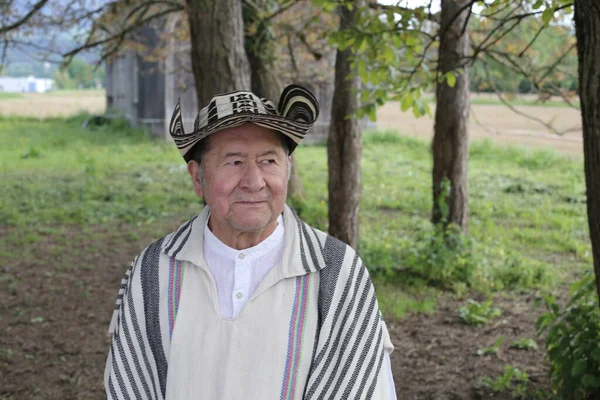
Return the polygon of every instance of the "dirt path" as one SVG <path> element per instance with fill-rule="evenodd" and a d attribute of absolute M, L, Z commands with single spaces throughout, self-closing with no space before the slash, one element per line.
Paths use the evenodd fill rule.
<path fill-rule="evenodd" d="M 82 230 L 76 227 L 63 230 L 63 235 L 49 235 L 39 242 L 21 249 L 36 262 L 18 261 L 2 265 L 0 285 L 0 383 L 0 399 L 103 399 L 103 370 L 109 343 L 106 333 L 120 280 L 131 259 L 146 245 L 154 240 L 153 235 L 131 226 L 120 226 L 108 231 L 104 228 Z M 497 303 L 504 311 L 503 317 L 492 327 L 475 328 L 462 324 L 456 315 L 460 302 L 447 298 L 440 301 L 441 309 L 433 316 L 408 317 L 401 321 L 387 321 L 396 350 L 391 356 L 399 399 L 472 399 L 487 398 L 491 394 L 478 386 L 477 379 L 485 375 L 496 377 L 502 373 L 504 364 L 526 369 L 530 375 L 533 387 L 546 384 L 546 367 L 541 349 L 531 352 L 507 349 L 514 339 L 524 337 L 533 338 L 534 315 L 531 311 L 531 299 L 527 297 L 499 299 Z M 491 346 L 501 334 L 506 337 L 499 355 L 476 356 L 477 349 Z M 174 229 L 177 223 L 162 224 L 151 231 L 158 233 Z"/>
<path fill-rule="evenodd" d="M 2 334 L 0 338 L 0 399 L 105 399 L 103 385 L 103 370 L 110 341 L 106 334 L 121 278 L 135 254 L 153 240 L 147 236 L 135 241 L 127 240 L 126 232 L 131 233 L 135 228 L 123 226 L 110 231 L 103 228 L 85 231 L 76 227 L 62 230 L 64 234 L 48 236 L 33 246 L 24 246 L 23 251 L 36 262 L 24 262 L 2 263 L 0 290 L 0 325 Z"/>
<path fill-rule="evenodd" d="M 497 105 L 472 105 L 469 128 L 472 141 L 487 138 L 498 144 L 507 145 L 520 145 L 528 147 L 551 148 L 563 153 L 573 155 L 583 155 L 583 146 L 581 126 L 581 118 L 579 110 L 562 107 L 517 106 L 517 110 L 547 122 L 551 122 L 556 130 L 561 131 L 573 130 L 561 136 L 550 133 L 546 127 L 523 116 L 517 114 L 506 107 Z M 377 127 L 383 129 L 394 129 L 402 133 L 428 139 L 432 138 L 434 122 L 433 118 L 427 117 L 415 118 L 411 111 L 403 113 L 397 103 L 387 103 L 377 111 Z M 432 116 L 435 111 L 435 105 L 431 104 Z"/>

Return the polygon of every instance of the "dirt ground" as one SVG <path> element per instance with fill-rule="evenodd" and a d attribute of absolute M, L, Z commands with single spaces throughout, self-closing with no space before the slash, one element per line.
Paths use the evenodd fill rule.
<path fill-rule="evenodd" d="M 140 232 L 138 228 L 121 226 L 109 231 L 104 228 L 83 230 L 75 227 L 63 230 L 62 236 L 48 235 L 40 242 L 23 250 L 39 261 L 32 263 L 18 261 L 2 265 L 0 288 L 0 399 L 103 399 L 103 370 L 109 343 L 106 333 L 121 277 L 134 255 L 159 235 L 175 228 L 177 221 L 172 224 L 156 227 L 156 235 Z M 523 295 L 497 300 L 496 304 L 504 310 L 503 316 L 492 326 L 476 328 L 460 323 L 456 309 L 464 302 L 448 298 L 440 300 L 440 310 L 432 316 L 410 316 L 400 321 L 387 321 L 396 350 L 391 354 L 398 399 L 476 399 L 489 398 L 493 395 L 477 382 L 483 376 L 498 377 L 506 364 L 527 370 L 530 376 L 530 387 L 547 386 L 547 366 L 543 359 L 542 345 L 538 351 L 524 351 L 509 349 L 509 345 L 517 338 L 534 338 L 535 315 L 532 311 L 532 299 Z M 477 349 L 492 346 L 501 334 L 506 337 L 498 355 L 476 356 Z M 68 251 L 63 244 L 71 242 L 72 251 Z M 508 393 L 493 398 L 511 398 Z"/>
<path fill-rule="evenodd" d="M 439 309 L 433 316 L 412 316 L 401 321 L 389 321 L 388 325 L 395 348 L 391 356 L 398 399 L 413 400 L 469 400 L 493 398 L 500 399 L 512 399 L 511 390 L 499 394 L 491 392 L 487 387 L 481 384 L 481 378 L 487 376 L 495 379 L 504 373 L 504 366 L 509 365 L 526 372 L 529 376 L 527 398 L 533 398 L 536 389 L 547 389 L 549 384 L 548 379 L 548 366 L 544 358 L 543 342 L 537 340 L 539 349 L 527 351 L 509 348 L 516 339 L 527 338 L 536 339 L 535 330 L 535 321 L 540 311 L 533 306 L 533 298 L 526 296 L 515 296 L 508 298 L 495 300 L 494 304 L 504 310 L 502 315 L 492 326 L 474 327 L 466 325 L 459 320 L 457 309 L 465 303 L 448 298 L 441 301 Z M 505 338 L 497 354 L 477 356 L 477 350 L 492 347 L 501 335 Z"/>

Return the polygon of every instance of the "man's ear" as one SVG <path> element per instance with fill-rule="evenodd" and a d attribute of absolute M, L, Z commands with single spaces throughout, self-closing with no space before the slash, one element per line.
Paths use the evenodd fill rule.
<path fill-rule="evenodd" d="M 203 193 L 203 189 L 200 177 L 200 165 L 194 160 L 190 160 L 187 165 L 187 168 L 193 183 L 195 193 L 201 198 L 204 197 Z"/>

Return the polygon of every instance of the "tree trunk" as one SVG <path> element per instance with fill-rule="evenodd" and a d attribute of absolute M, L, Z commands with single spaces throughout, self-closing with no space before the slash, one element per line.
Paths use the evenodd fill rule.
<path fill-rule="evenodd" d="M 199 108 L 205 106 L 215 94 L 242 89 L 250 89 L 251 78 L 249 65 L 244 46 L 244 26 L 242 16 L 242 5 L 240 0 L 187 0 L 187 12 L 189 20 L 191 39 L 191 62 L 194 75 Z"/>
<path fill-rule="evenodd" d="M 331 122 L 327 146 L 328 151 L 329 187 L 328 193 L 329 217 L 329 233 L 357 249 L 359 238 L 359 224 L 360 182 L 361 178 L 360 163 L 362 152 L 361 128 L 360 122 L 355 114 L 360 105 L 358 94 L 354 91 L 360 88 L 360 78 L 356 76 L 349 77 L 351 71 L 350 60 L 354 53 L 348 48 L 337 52 L 335 68 L 335 85 L 332 104 Z M 343 6 L 339 6 L 340 22 L 340 30 L 352 29 L 355 23 L 357 15 L 357 10 L 365 5 L 365 0 L 354 0 L 352 10 Z"/>
<path fill-rule="evenodd" d="M 433 162 L 433 197 L 432 220 L 434 224 L 443 223 L 445 228 L 449 223 L 456 224 L 465 234 L 467 229 L 467 177 L 468 143 L 469 87 L 469 74 L 466 62 L 469 50 L 469 41 L 467 31 L 465 27 L 470 13 L 470 8 L 464 6 L 472 0 L 442 0 L 439 57 L 439 73 L 443 74 L 464 67 L 463 73 L 457 74 L 455 86 L 450 87 L 446 81 L 437 83 L 436 92 L 436 106 L 434 136 L 432 144 Z"/>
<path fill-rule="evenodd" d="M 598 63 L 600 59 L 600 3 L 596 0 L 575 0 L 574 14 L 577 43 L 579 70 L 579 81 L 580 99 L 583 129 L 584 160 L 587 198 L 587 212 L 593 256 L 597 290 L 600 301 L 600 67 Z"/>
<path fill-rule="evenodd" d="M 293 154 L 291 158 L 291 162 L 290 179 L 288 180 L 287 191 L 288 189 L 287 195 L 288 199 L 294 199 L 294 201 L 300 201 L 304 196 L 303 188 L 302 183 L 301 177 L 296 163 L 295 157 Z"/>
<path fill-rule="evenodd" d="M 269 20 L 259 20 L 260 16 L 255 8 L 244 3 L 243 12 L 245 25 L 253 27 L 251 35 L 247 35 L 245 39 L 246 51 L 250 65 L 252 88 L 253 92 L 274 102 L 276 106 L 284 86 L 281 81 L 277 61 L 278 44 Z M 288 182 L 288 198 L 298 200 L 303 196 L 302 183 L 294 157 L 292 157 L 291 164 L 290 178 Z M 265 14 L 272 13 L 278 2 L 271 0 L 263 0 L 255 3 L 263 8 Z"/>

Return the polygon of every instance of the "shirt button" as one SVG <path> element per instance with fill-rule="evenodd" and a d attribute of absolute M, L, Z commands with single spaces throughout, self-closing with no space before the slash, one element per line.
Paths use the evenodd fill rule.
<path fill-rule="evenodd" d="M 238 292 L 236 295 L 237 298 L 240 299 L 244 296 L 243 295 L 241 292 Z"/>
<path fill-rule="evenodd" d="M 246 255 L 243 253 L 239 253 L 238 256 L 239 259 L 244 259 Z"/>

